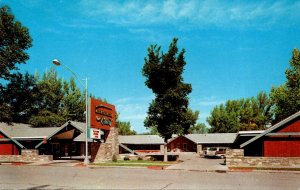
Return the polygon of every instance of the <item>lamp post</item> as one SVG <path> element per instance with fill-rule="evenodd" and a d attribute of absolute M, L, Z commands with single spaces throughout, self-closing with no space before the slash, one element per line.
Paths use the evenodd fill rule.
<path fill-rule="evenodd" d="M 87 78 L 83 79 L 84 81 L 85 79 L 85 86 L 82 82 L 74 72 L 68 67 L 60 62 L 59 60 L 55 59 L 51 62 L 57 66 L 63 65 L 61 66 L 63 66 L 72 73 L 72 74 L 79 82 L 85 89 L 86 108 L 85 113 L 86 117 L 85 128 L 86 133 L 85 131 L 85 154 L 84 165 L 88 165 L 89 161 L 88 156 L 88 82 Z"/>

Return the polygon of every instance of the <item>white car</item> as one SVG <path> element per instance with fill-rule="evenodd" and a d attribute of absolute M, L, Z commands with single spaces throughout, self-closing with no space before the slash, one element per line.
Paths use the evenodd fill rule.
<path fill-rule="evenodd" d="M 226 153 L 226 149 L 228 148 L 224 147 L 210 147 L 204 152 L 204 156 L 207 157 L 218 157 L 223 159 L 224 158 L 225 158 Z"/>

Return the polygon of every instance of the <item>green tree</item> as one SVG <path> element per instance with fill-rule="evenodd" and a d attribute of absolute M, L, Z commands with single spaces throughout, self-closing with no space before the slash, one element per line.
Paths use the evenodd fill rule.
<path fill-rule="evenodd" d="M 57 114 L 54 113 L 48 110 L 44 109 L 42 110 L 41 110 L 36 114 L 32 115 L 32 116 L 29 121 L 30 124 L 36 127 L 59 127 L 66 121 L 61 115 Z"/>
<path fill-rule="evenodd" d="M 16 64 L 26 63 L 24 62 L 29 59 L 29 55 L 24 51 L 32 46 L 32 40 L 30 36 L 27 28 L 23 26 L 20 22 L 15 20 L 14 16 L 11 12 L 10 8 L 7 6 L 1 6 L 0 9 L 0 78 L 7 79 L 12 75 L 11 72 L 13 70 L 17 70 Z"/>
<path fill-rule="evenodd" d="M 156 127 L 152 127 L 149 129 L 150 131 L 142 133 L 142 135 L 159 135 L 158 131 Z"/>
<path fill-rule="evenodd" d="M 44 73 L 41 79 L 37 76 L 37 83 L 38 93 L 37 97 L 38 101 L 38 113 L 31 116 L 30 123 L 31 124 L 38 127 L 46 127 L 52 125 L 56 126 L 60 126 L 68 119 L 63 117 L 62 110 L 63 112 L 63 100 L 64 98 L 63 83 L 62 79 L 57 77 L 57 71 L 56 73 L 52 67 L 49 71 Z"/>
<path fill-rule="evenodd" d="M 207 121 L 211 127 L 209 130 L 210 133 L 218 133 L 216 132 L 222 133 L 233 132 L 237 132 L 239 127 L 239 111 L 237 105 L 238 107 L 238 101 L 234 101 L 228 100 L 224 106 L 224 104 L 214 107 L 212 111 L 211 110 L 211 114 L 207 119 Z"/>
<path fill-rule="evenodd" d="M 136 131 L 132 130 L 131 128 L 131 124 L 130 122 L 126 122 L 118 121 L 117 124 L 117 126 L 119 130 L 119 135 L 136 135 Z"/>
<path fill-rule="evenodd" d="M 12 123 L 10 122 L 12 122 L 11 111 L 11 106 L 7 103 L 6 102 L 5 96 L 4 93 L 3 87 L 0 83 L 0 122 Z"/>
<path fill-rule="evenodd" d="M 267 94 L 261 91 L 256 98 L 253 97 L 245 99 L 233 100 L 229 100 L 224 104 L 217 106 L 211 111 L 211 115 L 207 118 L 207 122 L 209 123 L 211 127 L 208 132 L 214 133 L 218 132 L 220 133 L 237 132 L 243 130 L 259 130 L 266 129 L 266 126 L 271 123 L 272 119 L 272 112 L 271 110 L 272 104 Z"/>
<path fill-rule="evenodd" d="M 292 54 L 292 58 L 289 62 L 290 66 L 285 72 L 286 77 L 287 81 L 282 85 L 277 88 L 273 87 L 270 94 L 271 99 L 275 106 L 274 107 L 274 114 L 275 116 L 274 123 L 278 122 L 295 113 L 299 111 L 300 109 L 300 54 L 298 48 L 294 49 Z"/>
<path fill-rule="evenodd" d="M 167 53 L 161 52 L 161 48 L 156 45 L 151 45 L 148 49 L 148 56 L 145 60 L 145 63 L 142 70 L 142 74 L 146 77 L 145 85 L 152 90 L 155 95 L 155 98 L 150 105 L 148 111 L 148 115 L 145 120 L 145 126 L 149 128 L 156 127 L 160 136 L 164 138 L 165 144 L 164 161 L 167 161 L 167 148 L 166 146 L 167 140 L 171 138 L 173 134 L 183 135 L 188 133 L 190 126 L 194 125 L 196 121 L 193 121 L 189 112 L 188 111 L 188 103 L 189 105 L 188 95 L 192 90 L 191 84 L 184 83 L 182 75 L 186 64 L 184 57 L 185 49 L 178 53 L 177 43 L 178 39 L 174 39 L 170 45 Z"/>
<path fill-rule="evenodd" d="M 10 122 L 23 123 L 27 123 L 31 115 L 36 112 L 37 96 L 36 98 L 37 92 L 37 87 L 35 81 L 34 76 L 27 73 L 23 76 L 20 72 L 9 77 L 10 79 L 8 84 L 0 89 L 1 91 L 1 105 L 5 107 L 5 109 L 0 109 L 0 115 L 3 115 L 3 121 Z"/>
<path fill-rule="evenodd" d="M 79 88 L 77 87 L 75 82 L 73 78 L 71 78 L 69 82 L 65 81 L 64 81 L 63 85 L 63 89 L 64 97 L 62 100 L 62 113 L 63 117 L 66 120 L 81 121 L 85 121 L 85 115 L 84 113 L 86 108 L 85 107 L 85 94 L 81 92 Z"/>
<path fill-rule="evenodd" d="M 189 133 L 192 134 L 206 134 L 208 132 L 208 128 L 206 127 L 205 123 L 198 123 L 196 124 L 189 129 Z"/>

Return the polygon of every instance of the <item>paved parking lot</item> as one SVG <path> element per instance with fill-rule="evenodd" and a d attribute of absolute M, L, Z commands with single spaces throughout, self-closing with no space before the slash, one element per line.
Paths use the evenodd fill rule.
<path fill-rule="evenodd" d="M 159 190 L 164 189 L 242 189 L 252 190 L 254 189 L 275 190 L 298 190 L 300 186 L 299 178 L 300 174 L 292 173 L 247 172 L 229 172 L 225 173 L 209 172 L 188 171 L 184 170 L 151 170 L 144 168 L 100 168 L 78 167 L 50 166 L 33 166 L 23 165 L 19 166 L 9 165 L 0 165 L 0 189 L 26 189 L 30 190 L 37 189 L 155 189 Z"/>
<path fill-rule="evenodd" d="M 170 166 L 165 169 L 170 170 L 178 170 L 197 171 L 227 171 L 228 169 L 229 168 L 225 165 L 224 164 L 224 159 L 204 158 L 195 153 L 181 153 L 179 156 L 179 160 L 183 161 L 183 162 Z"/>

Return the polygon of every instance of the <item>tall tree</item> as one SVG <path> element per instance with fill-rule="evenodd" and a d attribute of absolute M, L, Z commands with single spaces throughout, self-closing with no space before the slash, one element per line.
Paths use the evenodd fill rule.
<path fill-rule="evenodd" d="M 59 126 L 63 124 L 67 119 L 63 117 L 62 111 L 63 109 L 63 100 L 64 98 L 63 83 L 62 79 L 57 77 L 57 71 L 56 73 L 52 67 L 49 71 L 44 73 L 41 79 L 37 78 L 38 98 L 38 108 L 39 112 L 33 115 L 29 121 L 32 125 L 40 127 L 53 126 Z"/>
<path fill-rule="evenodd" d="M 273 87 L 270 94 L 271 99 L 273 102 L 275 106 L 274 110 L 275 116 L 274 123 L 278 122 L 295 113 L 299 111 L 300 109 L 300 53 L 298 49 L 294 49 L 292 54 L 292 58 L 289 62 L 290 66 L 285 72 L 286 78 L 287 79 L 286 83 L 282 85 L 277 88 Z"/>
<path fill-rule="evenodd" d="M 1 83 L 0 86 L 0 122 L 5 122 L 10 123 L 12 122 L 11 111 L 11 107 L 6 101 L 4 88 Z"/>
<path fill-rule="evenodd" d="M 0 109 L 0 115 L 4 114 L 6 118 L 8 113 L 10 120 L 3 119 L 4 121 L 17 122 L 27 123 L 31 115 L 37 112 L 36 106 L 37 104 L 37 89 L 36 82 L 33 76 L 27 73 L 23 76 L 20 72 L 9 77 L 10 78 L 9 83 L 5 86 L 1 88 L 1 95 L 2 99 L 1 101 L 3 106 L 6 106 L 6 109 Z"/>
<path fill-rule="evenodd" d="M 155 98 L 149 106 L 148 115 L 145 120 L 145 126 L 149 128 L 156 127 L 159 134 L 163 137 L 165 142 L 164 161 L 167 161 L 167 149 L 166 145 L 168 140 L 172 137 L 173 134 L 183 135 L 188 133 L 190 126 L 194 125 L 196 121 L 193 121 L 189 112 L 188 111 L 188 103 L 189 105 L 188 95 L 192 90 L 191 84 L 184 83 L 182 75 L 186 64 L 184 57 L 185 49 L 178 53 L 177 43 L 178 39 L 173 39 L 170 45 L 167 53 L 161 52 L 161 48 L 156 45 L 151 45 L 148 49 L 148 56 L 145 60 L 145 63 L 142 70 L 142 74 L 146 77 L 145 85 L 152 90 L 155 95 Z"/>
<path fill-rule="evenodd" d="M 272 105 L 269 98 L 267 94 L 261 91 L 256 98 L 253 97 L 245 99 L 235 100 L 229 100 L 224 104 L 217 106 L 211 111 L 211 115 L 207 118 L 207 122 L 209 123 L 211 127 L 208 132 L 214 133 L 218 132 L 220 133 L 237 132 L 241 130 L 257 130 L 266 129 L 266 126 L 270 124 L 272 120 L 272 111 L 271 109 Z"/>
<path fill-rule="evenodd" d="M 16 70 L 17 68 L 16 64 L 26 63 L 24 62 L 29 59 L 29 55 L 24 51 L 32 46 L 32 40 L 30 36 L 27 28 L 23 26 L 20 22 L 15 20 L 14 16 L 11 12 L 10 8 L 7 6 L 1 6 L 0 9 L 0 78 L 6 79 L 13 74 L 11 74 L 11 70 Z"/>
<path fill-rule="evenodd" d="M 85 113 L 84 115 L 85 109 L 85 94 L 81 92 L 79 88 L 77 87 L 75 82 L 73 78 L 71 78 L 69 82 L 65 81 L 64 80 L 63 87 L 64 97 L 62 100 L 62 113 L 63 117 L 67 120 L 80 121 L 85 121 Z"/>

